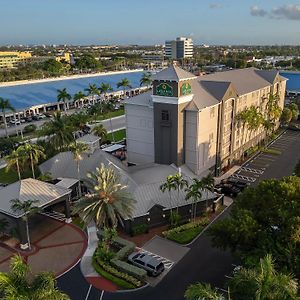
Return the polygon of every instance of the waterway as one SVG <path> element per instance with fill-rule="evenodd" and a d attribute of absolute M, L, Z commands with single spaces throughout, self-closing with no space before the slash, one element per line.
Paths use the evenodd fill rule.
<path fill-rule="evenodd" d="M 57 101 L 57 90 L 59 89 L 66 88 L 68 92 L 72 95 L 79 91 L 84 91 L 84 89 L 88 88 L 89 84 L 95 84 L 98 86 L 102 83 L 109 83 L 115 91 L 117 88 L 117 84 L 121 79 L 126 78 L 130 81 L 131 86 L 134 88 L 139 87 L 140 83 L 140 79 L 143 73 L 140 71 L 138 72 L 134 72 L 118 74 L 102 75 L 90 77 L 86 77 L 73 79 L 69 79 L 45 82 L 46 81 L 32 83 L 20 84 L 13 86 L 6 86 L 0 87 L 0 97 L 10 100 L 11 104 L 17 109 L 21 109 L 33 106 L 34 105 L 50 103 Z"/>
<path fill-rule="evenodd" d="M 287 82 L 287 91 L 299 91 L 300 93 L 300 72 L 296 72 L 280 71 L 280 74 L 284 77 L 288 78 L 289 79 Z"/>

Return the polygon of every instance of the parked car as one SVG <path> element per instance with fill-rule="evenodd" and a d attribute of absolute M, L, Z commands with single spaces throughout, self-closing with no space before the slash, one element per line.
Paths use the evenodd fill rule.
<path fill-rule="evenodd" d="M 220 183 L 215 186 L 215 189 L 216 191 L 228 196 L 232 197 L 236 197 L 241 191 L 242 190 L 231 183 Z"/>
<path fill-rule="evenodd" d="M 25 123 L 26 122 L 25 118 L 21 118 L 20 121 L 21 123 Z"/>
<path fill-rule="evenodd" d="M 250 185 L 249 183 L 241 181 L 235 178 L 230 177 L 230 178 L 222 180 L 221 183 L 221 184 L 225 184 L 227 183 L 231 184 L 240 189 L 243 191 L 244 189 Z"/>
<path fill-rule="evenodd" d="M 21 124 L 20 120 L 16 119 L 12 119 L 10 122 L 11 125 L 20 125 Z"/>
<path fill-rule="evenodd" d="M 28 116 L 24 118 L 26 122 L 32 122 L 32 120 L 33 120 L 31 116 Z"/>
<path fill-rule="evenodd" d="M 148 275 L 155 276 L 155 277 L 162 273 L 164 270 L 164 264 L 160 261 L 157 259 L 145 253 L 134 252 L 128 257 L 128 261 L 134 265 L 143 269 L 147 271 Z"/>

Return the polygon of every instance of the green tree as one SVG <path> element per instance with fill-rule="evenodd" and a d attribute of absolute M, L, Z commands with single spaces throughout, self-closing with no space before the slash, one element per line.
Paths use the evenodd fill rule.
<path fill-rule="evenodd" d="M 203 189 L 205 189 L 207 191 L 206 196 L 206 211 L 208 207 L 208 191 L 214 192 L 212 191 L 214 191 L 214 187 L 215 183 L 213 175 L 210 172 L 209 174 L 201 179 L 203 185 Z"/>
<path fill-rule="evenodd" d="M 64 110 L 66 113 L 67 105 L 67 101 L 71 100 L 72 98 L 72 96 L 67 92 L 66 88 L 64 88 L 60 90 L 57 90 L 58 96 L 57 94 L 57 98 L 58 102 L 61 102 L 61 100 L 64 104 Z"/>
<path fill-rule="evenodd" d="M 96 96 L 99 96 L 100 94 L 100 92 L 96 85 L 97 84 L 89 84 L 89 87 L 84 90 L 88 93 L 88 95 L 92 96 L 92 99 L 95 100 L 96 100 Z"/>
<path fill-rule="evenodd" d="M 172 177 L 174 188 L 177 192 L 177 214 L 178 212 L 178 208 L 180 201 L 180 191 L 184 189 L 184 188 L 188 186 L 188 181 L 185 179 L 184 178 L 181 173 L 177 173 L 174 175 L 172 175 Z"/>
<path fill-rule="evenodd" d="M 11 110 L 9 111 L 15 112 L 15 108 L 11 105 L 10 101 L 6 99 L 6 100 L 1 97 L 0 98 L 0 107 L 3 117 L 4 126 L 5 126 L 6 137 L 8 137 L 7 125 L 6 116 L 6 111 Z"/>
<path fill-rule="evenodd" d="M 129 88 L 129 89 L 132 88 L 132 87 L 129 80 L 127 78 L 123 78 L 120 82 L 117 83 L 117 88 L 123 87 L 121 88 L 123 88 L 123 92 L 124 98 L 125 100 L 126 94 L 126 89 Z"/>
<path fill-rule="evenodd" d="M 88 145 L 81 142 L 74 142 L 70 144 L 69 149 L 72 152 L 74 160 L 76 161 L 77 167 L 77 176 L 79 187 L 79 196 L 80 198 L 82 194 L 81 187 L 80 168 L 80 162 L 82 159 L 82 154 L 88 150 Z"/>
<path fill-rule="evenodd" d="M 184 295 L 186 300 L 224 300 L 224 298 L 222 294 L 215 288 L 214 288 L 210 286 L 212 285 L 208 284 L 196 283 L 198 284 L 193 284 L 189 286 Z"/>
<path fill-rule="evenodd" d="M 80 101 L 86 97 L 86 95 L 81 91 L 78 92 L 73 95 L 74 104 L 75 102 L 76 104 L 80 102 Z"/>
<path fill-rule="evenodd" d="M 300 208 L 300 177 L 292 176 L 277 180 L 273 179 L 262 181 L 255 187 L 250 187 L 237 197 L 232 206 L 230 217 L 219 221 L 210 227 L 209 232 L 214 245 L 223 249 L 230 249 L 232 252 L 240 255 L 243 261 L 249 260 L 256 261 L 267 253 L 273 254 L 272 255 L 280 267 L 284 268 L 298 276 L 300 275 L 300 240 L 299 236 L 300 220 L 299 214 Z"/>
<path fill-rule="evenodd" d="M 75 65 L 78 69 L 83 70 L 96 70 L 102 67 L 101 66 L 101 65 L 95 58 L 92 54 L 89 54 L 85 53 L 76 60 Z"/>
<path fill-rule="evenodd" d="M 39 132 L 41 136 L 48 136 L 50 141 L 51 145 L 53 145 L 55 149 L 57 149 L 61 151 L 67 146 L 74 140 L 74 137 L 72 131 L 72 126 L 70 126 L 67 122 L 67 118 L 62 116 L 60 112 L 58 112 L 54 114 L 53 119 L 48 122 L 44 123 L 41 130 Z"/>
<path fill-rule="evenodd" d="M 23 214 L 22 217 L 23 221 L 25 222 L 27 239 L 28 247 L 29 250 L 31 250 L 30 234 L 29 231 L 28 218 L 32 215 L 36 213 L 40 210 L 36 205 L 40 201 L 34 200 L 30 200 L 22 201 L 19 199 L 15 199 L 11 200 L 11 209 L 15 212 Z"/>
<path fill-rule="evenodd" d="M 92 130 L 92 133 L 101 138 L 101 142 L 106 141 L 107 139 L 107 135 L 108 137 L 107 131 L 102 124 L 101 124 L 94 126 Z"/>
<path fill-rule="evenodd" d="M 77 201 L 74 206 L 73 213 L 81 215 L 80 216 L 86 226 L 94 219 L 98 228 L 112 228 L 116 227 L 119 221 L 123 225 L 123 219 L 132 218 L 132 214 L 134 210 L 136 201 L 128 191 L 126 186 L 121 184 L 119 177 L 115 171 L 110 167 L 106 168 L 103 164 L 98 168 L 96 168 L 96 172 L 87 173 L 89 179 L 86 184 L 90 192 Z"/>
<path fill-rule="evenodd" d="M 168 177 L 167 175 L 166 181 L 160 185 L 160 190 L 164 193 L 166 191 L 168 191 L 169 197 L 169 202 L 170 212 L 171 222 L 173 219 L 172 200 L 172 192 L 173 188 L 175 191 L 175 186 L 174 182 L 173 177 L 174 176 L 170 175 Z"/>
<path fill-rule="evenodd" d="M 293 114 L 292 116 L 292 111 L 287 107 L 285 107 L 282 112 L 280 119 L 283 124 L 286 125 L 291 121 Z"/>
<path fill-rule="evenodd" d="M 35 276 L 32 275 L 30 268 L 23 260 L 21 256 L 16 255 L 11 259 L 10 268 L 10 272 L 6 273 L 0 272 L 0 294 L 3 294 L 1 299 L 6 300 L 50 300 L 48 299 L 57 300 L 66 300 L 70 299 L 67 295 L 59 291 L 56 285 L 55 277 L 52 273 L 48 272 L 43 272 Z"/>
<path fill-rule="evenodd" d="M 299 113 L 299 109 L 297 104 L 295 103 L 290 103 L 288 106 L 288 107 L 290 110 L 292 114 L 292 120 L 295 121 L 298 119 Z"/>
<path fill-rule="evenodd" d="M 113 91 L 113 89 L 109 83 L 101 83 L 99 87 L 100 94 L 103 94 L 104 96 L 105 101 L 107 98 L 107 94 L 112 91 Z"/>
<path fill-rule="evenodd" d="M 23 151 L 17 150 L 13 150 L 11 154 L 7 155 L 5 158 L 7 163 L 6 170 L 7 172 L 13 168 L 16 167 L 17 172 L 19 180 L 21 180 L 21 175 L 20 168 L 21 166 L 24 162 L 24 153 L 21 152 Z"/>
<path fill-rule="evenodd" d="M 45 61 L 42 66 L 45 71 L 49 72 L 51 76 L 55 76 L 60 75 L 63 73 L 63 65 L 62 63 L 57 61 L 54 59 L 50 59 L 46 61 Z"/>
<path fill-rule="evenodd" d="M 44 148 L 42 146 L 35 144 L 31 144 L 27 143 L 23 145 L 22 145 L 17 148 L 17 152 L 19 152 L 21 156 L 26 157 L 26 156 L 29 157 L 32 173 L 33 178 L 35 179 L 35 165 L 37 165 L 40 159 L 46 157 L 44 152 Z"/>
<path fill-rule="evenodd" d="M 152 83 L 151 74 L 149 73 L 143 73 L 143 74 L 140 80 L 140 86 L 147 86 L 147 87 L 151 85 Z"/>
<path fill-rule="evenodd" d="M 282 110 L 279 105 L 279 96 L 278 94 L 274 94 L 276 95 L 270 93 L 267 100 L 266 107 L 266 114 L 267 120 L 266 124 L 268 124 L 267 132 L 267 136 L 270 133 L 268 129 L 270 129 L 271 133 L 274 130 L 276 123 L 279 119 L 281 115 Z"/>

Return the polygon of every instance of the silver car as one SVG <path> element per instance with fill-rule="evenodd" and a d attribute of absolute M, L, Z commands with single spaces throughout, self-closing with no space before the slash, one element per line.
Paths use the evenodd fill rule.
<path fill-rule="evenodd" d="M 134 252 L 128 257 L 128 261 L 132 263 L 132 264 L 145 270 L 148 272 L 148 275 L 157 276 L 163 272 L 164 270 L 164 265 L 162 262 L 155 258 L 145 253 Z"/>

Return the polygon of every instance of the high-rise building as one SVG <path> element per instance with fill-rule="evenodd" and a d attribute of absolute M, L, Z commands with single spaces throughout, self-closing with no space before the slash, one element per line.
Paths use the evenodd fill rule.
<path fill-rule="evenodd" d="M 183 37 L 179 37 L 175 40 L 165 41 L 165 55 L 167 58 L 174 59 L 192 58 L 193 56 L 193 40 L 190 38 Z"/>

